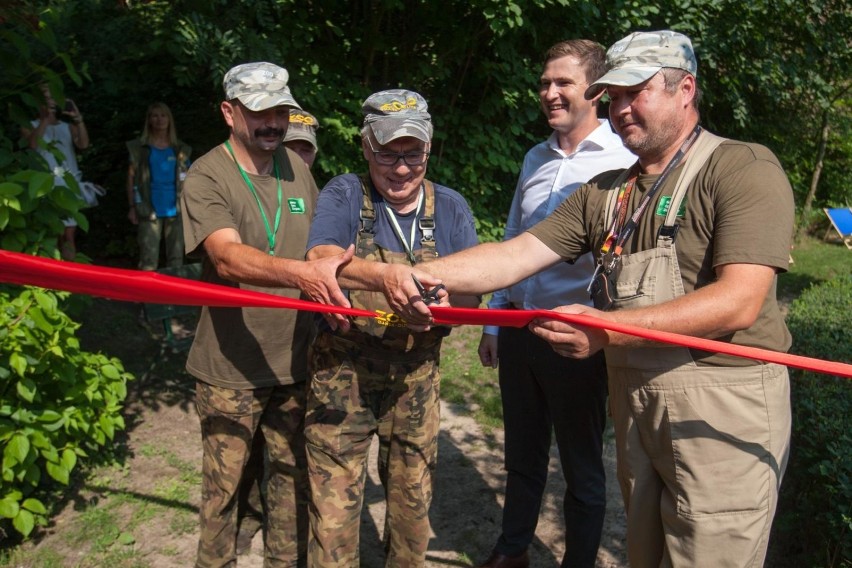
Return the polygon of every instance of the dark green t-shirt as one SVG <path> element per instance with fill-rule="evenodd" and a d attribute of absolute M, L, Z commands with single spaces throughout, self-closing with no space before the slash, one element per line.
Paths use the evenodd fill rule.
<path fill-rule="evenodd" d="M 764 146 L 728 140 L 720 146 L 700 170 L 687 191 L 675 244 L 685 292 L 689 293 L 715 281 L 715 266 L 734 263 L 755 264 L 773 267 L 780 271 L 787 270 L 794 225 L 794 206 L 791 186 L 776 157 Z M 604 222 L 607 197 L 620 171 L 610 171 L 596 177 L 568 198 L 548 217 L 528 231 L 567 261 L 589 251 L 597 255 L 605 235 Z M 792 342 L 777 304 L 774 283 L 756 321 L 750 328 L 719 339 L 723 341 L 785 352 Z M 637 229 L 625 245 L 624 254 L 655 248 L 658 230 L 665 218 L 666 204 L 670 199 L 683 164 L 671 173 L 639 222 Z M 693 357 L 702 364 L 749 365 L 754 361 L 693 350 Z M 650 188 L 659 175 L 641 175 L 630 198 L 629 214 L 633 212 L 642 197 Z"/>
<path fill-rule="evenodd" d="M 303 381 L 307 378 L 307 348 L 313 336 L 313 313 L 292 310 L 265 308 L 213 308 L 203 307 L 186 369 L 198 379 L 216 386 L 234 389 L 260 388 Z M 268 242 L 264 222 L 255 199 L 227 149 L 221 144 L 197 160 L 189 170 L 182 192 L 183 224 L 187 254 L 203 258 L 202 279 L 208 282 L 292 298 L 301 297 L 298 289 L 260 287 L 223 280 L 218 275 L 204 251 L 203 242 L 211 233 L 224 228 L 235 228 L 244 244 L 267 252 Z M 318 193 L 318 189 L 308 168 L 299 157 L 282 146 L 276 154 L 282 189 L 282 205 L 279 229 L 276 235 L 275 256 L 302 260 Z M 248 175 L 260 199 L 270 226 L 274 226 L 278 204 L 275 175 Z"/>

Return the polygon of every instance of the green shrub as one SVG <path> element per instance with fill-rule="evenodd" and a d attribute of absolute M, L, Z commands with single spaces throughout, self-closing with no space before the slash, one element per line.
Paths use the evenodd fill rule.
<path fill-rule="evenodd" d="M 848 430 L 852 420 L 852 383 L 849 379 L 795 370 L 791 372 L 792 382 L 793 425 L 791 459 L 782 489 L 776 539 L 784 543 L 785 556 L 792 566 L 844 566 L 852 559 L 852 436 Z M 806 290 L 792 305 L 788 317 L 788 325 L 794 337 L 793 349 L 796 353 L 829 360 L 847 362 L 852 361 L 852 329 L 849 324 L 852 311 L 852 276 L 844 276 Z"/>
<path fill-rule="evenodd" d="M 44 524 L 48 509 L 38 496 L 51 479 L 67 485 L 78 458 L 100 451 L 125 426 L 121 411 L 127 393 L 126 382 L 132 378 L 117 359 L 81 351 L 75 332 L 78 327 L 59 307 L 59 301 L 68 295 L 37 289 L 24 289 L 16 298 L 0 290 L 0 433 L 2 449 L 2 478 L 0 482 L 0 518 L 11 520 L 13 527 L 24 536 L 29 535 L 36 523 Z"/>
<path fill-rule="evenodd" d="M 126 382 L 132 378 L 117 359 L 81 351 L 75 332 L 80 327 L 64 312 L 81 298 L 35 288 L 0 288 L 0 454 L 0 540 L 13 529 L 26 538 L 37 524 L 46 524 L 49 507 L 43 502 L 56 482 L 67 485 L 80 457 L 93 458 L 125 427 L 121 411 L 127 393 Z M 0 114 L 0 248 L 57 258 L 56 238 L 63 230 L 62 218 L 74 217 L 83 231 L 88 227 L 73 180 L 66 176 L 71 188 L 57 187 L 45 161 L 16 139 L 22 127 L 27 127 L 43 101 L 40 85 L 44 81 L 57 101 L 64 102 L 65 85 L 69 80 L 80 87 L 86 72 L 77 70 L 68 54 L 60 50 L 54 31 L 57 21 L 51 10 L 31 14 L 32 7 L 27 3 L 10 10 L 0 8 L 0 97 L 4 112 Z"/>

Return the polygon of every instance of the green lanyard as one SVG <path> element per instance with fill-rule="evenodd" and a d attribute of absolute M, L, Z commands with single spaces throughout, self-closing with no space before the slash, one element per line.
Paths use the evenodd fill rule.
<path fill-rule="evenodd" d="M 410 244 L 406 239 L 397 220 L 394 210 L 385 203 L 385 208 L 394 230 L 405 250 L 406 254 L 412 265 L 416 264 L 416 258 L 413 251 L 415 240 L 415 231 L 417 227 L 417 218 L 422 208 L 424 197 L 424 190 L 421 184 L 417 206 L 411 226 Z"/>
<path fill-rule="evenodd" d="M 277 163 L 273 155 L 273 169 L 277 182 L 277 210 L 275 220 L 274 230 L 271 230 L 268 219 L 258 195 L 249 177 L 237 161 L 229 141 L 225 141 L 225 145 L 232 157 L 246 183 L 255 199 L 264 223 L 269 247 L 269 255 L 274 256 L 276 238 L 280 223 L 282 208 L 282 188 Z"/>

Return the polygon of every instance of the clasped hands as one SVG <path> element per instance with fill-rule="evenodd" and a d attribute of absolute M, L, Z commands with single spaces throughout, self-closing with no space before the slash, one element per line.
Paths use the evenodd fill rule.
<path fill-rule="evenodd" d="M 448 291 L 443 287 L 436 291 L 436 300 L 427 305 L 412 276 L 413 274 L 426 290 L 432 291 L 442 283 L 440 279 L 426 272 L 403 265 L 396 265 L 390 264 L 385 266 L 382 276 L 382 290 L 392 310 L 398 315 L 405 320 L 409 328 L 415 331 L 428 331 L 433 323 L 433 317 L 429 306 L 447 307 L 450 305 Z"/>
<path fill-rule="evenodd" d="M 427 330 L 434 324 L 431 312 L 410 275 L 415 275 L 425 288 L 430 290 L 442 283 L 440 279 L 428 273 L 402 265 L 388 265 L 383 274 L 383 291 L 392 309 L 408 322 L 410 328 L 420 331 Z M 606 330 L 573 324 L 549 318 L 535 318 L 528 326 L 531 331 L 549 343 L 554 350 L 562 356 L 581 359 L 590 356 L 609 344 L 610 338 Z M 554 312 L 569 314 L 581 314 L 602 319 L 611 319 L 610 314 L 584 305 L 576 304 L 554 308 Z M 450 294 L 443 289 L 438 292 L 438 301 L 430 306 L 446 307 L 450 305 Z"/>

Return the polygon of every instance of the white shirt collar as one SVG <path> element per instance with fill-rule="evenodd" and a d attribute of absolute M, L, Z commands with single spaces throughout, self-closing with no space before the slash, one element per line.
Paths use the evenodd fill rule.
<path fill-rule="evenodd" d="M 612 145 L 614 136 L 620 143 L 620 138 L 613 131 L 608 120 L 604 119 L 598 119 L 599 126 L 583 139 L 577 146 L 574 152 L 594 150 L 601 150 Z M 558 133 L 553 131 L 547 141 L 548 147 L 564 156 L 568 156 L 561 148 L 559 144 Z"/>

